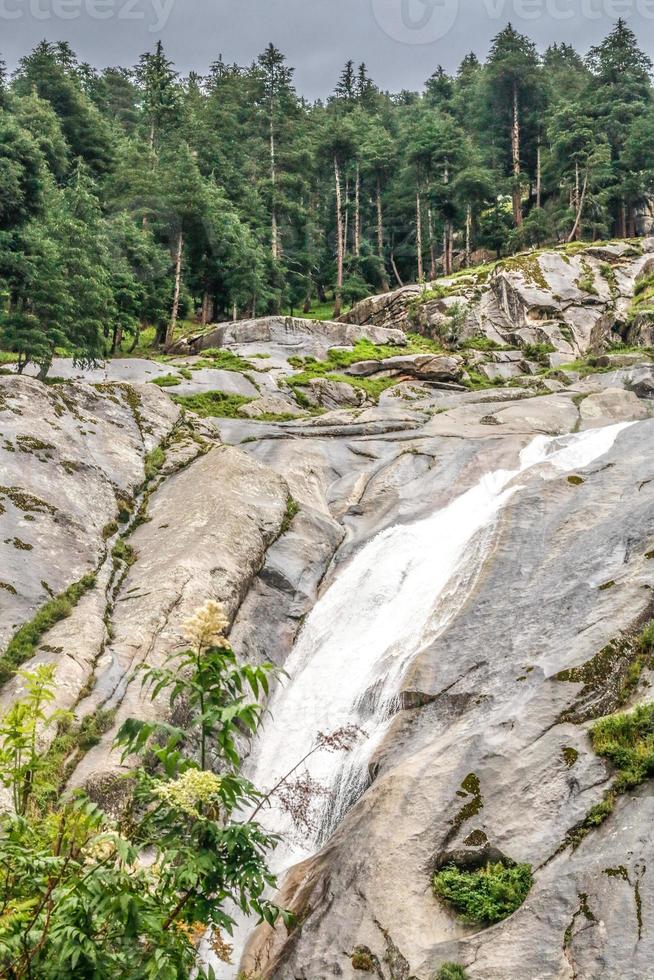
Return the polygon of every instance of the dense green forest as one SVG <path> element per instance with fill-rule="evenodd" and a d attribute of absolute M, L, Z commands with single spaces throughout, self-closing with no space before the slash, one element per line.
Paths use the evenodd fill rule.
<path fill-rule="evenodd" d="M 553 45 L 541 56 L 532 42 L 509 26 L 493 40 L 486 63 L 469 53 L 453 78 L 439 66 L 421 92 L 381 92 L 362 63 L 347 62 L 329 100 L 309 105 L 294 89 L 292 67 L 272 44 L 247 68 L 217 60 L 205 76 L 180 77 L 160 44 L 134 67 L 98 70 L 78 61 L 68 45 L 43 42 L 21 61 L 12 77 L 0 74 L 0 347 L 19 356 L 19 371 L 30 360 L 47 373 L 55 348 L 65 348 L 81 361 L 136 347 L 145 327 L 159 345 L 169 342 L 183 319 L 208 321 L 280 312 L 340 312 L 343 304 L 405 282 L 429 279 L 492 255 L 507 254 L 548 242 L 634 236 L 639 215 L 654 193 L 654 105 L 650 61 L 625 23 L 620 20 L 607 39 L 583 57 L 567 44 Z"/>

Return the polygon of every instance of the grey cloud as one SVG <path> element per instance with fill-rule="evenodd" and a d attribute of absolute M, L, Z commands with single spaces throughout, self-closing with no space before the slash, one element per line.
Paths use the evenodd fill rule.
<path fill-rule="evenodd" d="M 161 37 L 180 72 L 203 71 L 222 53 L 225 60 L 248 64 L 272 40 L 295 66 L 298 91 L 311 99 L 328 95 L 345 60 L 365 61 L 379 86 L 392 90 L 420 88 L 439 63 L 452 72 L 470 49 L 485 57 L 490 40 L 510 19 L 518 29 L 530 35 L 541 48 L 554 41 L 567 41 L 584 52 L 606 34 L 619 15 L 626 17 L 646 50 L 654 56 L 654 0 L 0 0 L 0 51 L 10 67 L 40 39 L 67 40 L 81 59 L 98 66 L 133 63 Z"/>

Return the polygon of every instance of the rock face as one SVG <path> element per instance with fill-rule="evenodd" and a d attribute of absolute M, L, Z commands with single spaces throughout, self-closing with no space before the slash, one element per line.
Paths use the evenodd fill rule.
<path fill-rule="evenodd" d="M 127 514 L 144 479 L 145 456 L 171 432 L 180 412 L 156 386 L 66 384 L 48 387 L 32 379 L 0 377 L 0 484 L 0 649 L 5 647 L 13 630 L 29 618 L 53 594 L 60 593 L 84 575 L 95 572 L 106 549 L 104 529 L 122 513 Z"/>
<path fill-rule="evenodd" d="M 405 334 L 385 328 L 272 319 L 219 327 L 207 346 L 224 343 L 247 359 L 264 353 L 245 403 L 228 418 L 201 419 L 178 410 L 165 391 L 152 384 L 68 382 L 46 386 L 31 378 L 0 377 L 0 651 L 51 597 L 93 573 L 68 615 L 40 637 L 26 666 L 47 662 L 56 668 L 57 702 L 81 719 L 102 709 L 112 712 L 110 727 L 70 778 L 110 810 L 121 803 L 120 763 L 111 749 L 116 727 L 129 716 L 166 718 L 166 705 L 144 701 L 131 675 L 138 663 L 161 663 L 183 646 L 183 620 L 208 597 L 227 604 L 235 650 L 252 661 L 272 660 L 292 673 L 312 612 L 375 541 L 388 573 L 375 595 L 382 630 L 386 606 L 414 564 L 429 553 L 437 563 L 456 521 L 431 541 L 419 532 L 425 521 L 500 471 L 515 472 L 522 451 L 555 436 L 601 438 L 605 426 L 623 425 L 604 454 L 559 472 L 546 463 L 510 481 L 503 508 L 473 536 L 458 575 L 441 585 L 430 571 L 406 600 L 440 594 L 438 627 L 416 630 L 413 621 L 383 669 L 398 674 L 394 698 L 380 706 L 377 684 L 350 692 L 350 676 L 366 653 L 367 634 L 350 650 L 340 684 L 368 725 L 385 718 L 346 805 L 324 839 L 303 840 L 308 858 L 292 866 L 281 884 L 281 901 L 298 914 L 294 930 L 253 929 L 243 950 L 243 974 L 276 980 L 356 980 L 356 949 L 367 949 L 380 980 L 433 980 L 442 962 L 459 962 L 472 980 L 639 980 L 650 975 L 654 951 L 653 804 L 649 782 L 619 798 L 614 813 L 573 850 L 566 837 L 611 786 L 612 771 L 593 753 L 588 731 L 593 719 L 615 710 L 628 677 L 627 706 L 651 699 L 652 671 L 646 662 L 637 680 L 631 655 L 597 658 L 615 642 L 620 651 L 654 614 L 654 367 L 646 355 L 598 353 L 600 373 L 558 370 L 555 376 L 531 375 L 541 351 L 520 348 L 555 338 L 551 366 L 558 369 L 613 325 L 603 316 L 621 317 L 650 257 L 603 245 L 566 259 L 537 259 L 548 288 L 533 269 L 497 267 L 483 288 L 466 279 L 470 307 L 463 327 L 516 347 L 402 354 Z M 447 860 L 481 861 L 493 854 L 532 864 L 535 882 L 523 907 L 490 930 L 466 926 L 435 898 L 430 884 L 434 870 Z M 316 356 L 361 337 L 398 345 L 398 356 L 344 367 L 354 377 L 388 377 L 396 381 L 373 405 L 365 391 L 335 378 L 316 377 L 301 389 L 313 412 L 293 401 L 288 355 Z M 421 298 L 418 288 L 368 302 L 371 317 L 407 308 L 406 297 Z M 451 319 L 452 296 L 432 297 L 435 324 Z M 15 676 L 0 689 L 0 708 L 21 693 Z M 354 588 L 347 594 L 347 611 L 356 626 L 361 595 Z M 462 383 L 487 373 L 493 387 L 460 391 Z M 151 369 L 114 362 L 112 378 Z M 597 296 L 578 285 L 589 262 Z M 215 965 L 220 980 L 235 980 L 237 969 Z M 336 617 L 327 621 L 326 638 L 343 626 Z M 253 744 L 250 765 L 256 766 L 261 745 Z M 272 738 L 278 715 L 261 734 Z"/>
<path fill-rule="evenodd" d="M 464 311 L 463 336 L 481 335 L 497 343 L 525 346 L 531 344 L 548 344 L 562 354 L 577 355 L 600 350 L 610 338 L 644 346 L 651 346 L 653 318 L 649 315 L 630 317 L 629 310 L 637 283 L 652 272 L 654 239 L 645 239 L 637 246 L 627 243 L 604 246 L 584 246 L 552 251 L 534 252 L 499 262 L 493 266 L 419 287 L 411 286 L 364 300 L 342 318 L 345 322 L 411 329 L 438 335 L 450 329 L 452 308 L 455 304 Z"/>

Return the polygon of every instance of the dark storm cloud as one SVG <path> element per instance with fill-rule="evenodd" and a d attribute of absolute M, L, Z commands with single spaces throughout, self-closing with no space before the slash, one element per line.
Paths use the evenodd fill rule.
<path fill-rule="evenodd" d="M 80 58 L 98 66 L 132 63 L 160 37 L 181 72 L 202 71 L 222 53 L 225 60 L 248 64 L 270 40 L 283 50 L 296 69 L 297 88 L 309 98 L 325 97 L 332 89 L 344 60 L 365 61 L 378 84 L 387 89 L 419 88 L 439 63 L 452 72 L 466 53 L 473 49 L 483 58 L 491 38 L 509 21 L 536 41 L 541 48 L 554 41 L 567 41 L 583 52 L 603 37 L 619 16 L 625 17 L 638 35 L 641 45 L 654 56 L 654 0 L 0 0 L 0 51 L 11 68 L 39 39 L 68 40 Z"/>

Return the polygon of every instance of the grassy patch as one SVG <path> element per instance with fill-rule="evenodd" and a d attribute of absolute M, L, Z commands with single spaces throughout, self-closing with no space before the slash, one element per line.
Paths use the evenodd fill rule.
<path fill-rule="evenodd" d="M 112 549 L 112 556 L 115 560 L 123 562 L 129 567 L 137 561 L 137 554 L 134 548 L 122 538 L 119 538 Z"/>
<path fill-rule="evenodd" d="M 434 874 L 433 885 L 435 894 L 449 905 L 463 921 L 473 924 L 491 925 L 506 918 L 521 906 L 528 894 L 533 882 L 532 870 L 529 864 L 506 864 L 499 862 L 475 869 L 461 869 L 452 863 Z"/>
<path fill-rule="evenodd" d="M 239 410 L 242 406 L 251 402 L 254 398 L 233 394 L 229 394 L 219 391 L 212 391 L 186 396 L 173 396 L 173 400 L 182 407 L 202 417 L 213 417 L 240 418 Z"/>
<path fill-rule="evenodd" d="M 297 514 L 299 510 L 299 505 L 295 499 L 291 496 L 289 496 L 287 502 L 285 514 L 280 529 L 280 536 L 288 531 L 294 518 Z"/>
<path fill-rule="evenodd" d="M 146 480 L 148 481 L 155 477 L 165 462 L 165 452 L 161 446 L 158 446 L 146 455 L 144 463 L 144 471 Z"/>
<path fill-rule="evenodd" d="M 247 371 L 253 371 L 262 370 L 248 360 L 239 356 L 230 350 L 222 348 L 208 348 L 201 352 L 201 359 L 192 365 L 192 370 L 204 369 L 202 368 L 230 371 L 240 373 Z"/>
<path fill-rule="evenodd" d="M 177 386 L 181 383 L 182 379 L 179 375 L 167 374 L 151 380 L 147 383 L 158 385 L 160 387 L 173 387 Z"/>
<path fill-rule="evenodd" d="M 57 623 L 70 615 L 73 609 L 85 593 L 95 585 L 95 576 L 89 573 L 60 594 L 51 599 L 40 608 L 30 622 L 25 624 L 15 633 L 0 660 L 0 685 L 6 683 L 26 661 L 36 654 L 42 636 Z"/>
<path fill-rule="evenodd" d="M 614 792 L 620 794 L 639 785 L 654 773 L 654 703 L 637 706 L 633 711 L 609 716 L 598 721 L 591 730 L 591 741 L 596 754 L 609 760 L 616 769 L 616 775 L 613 785 Z"/>

